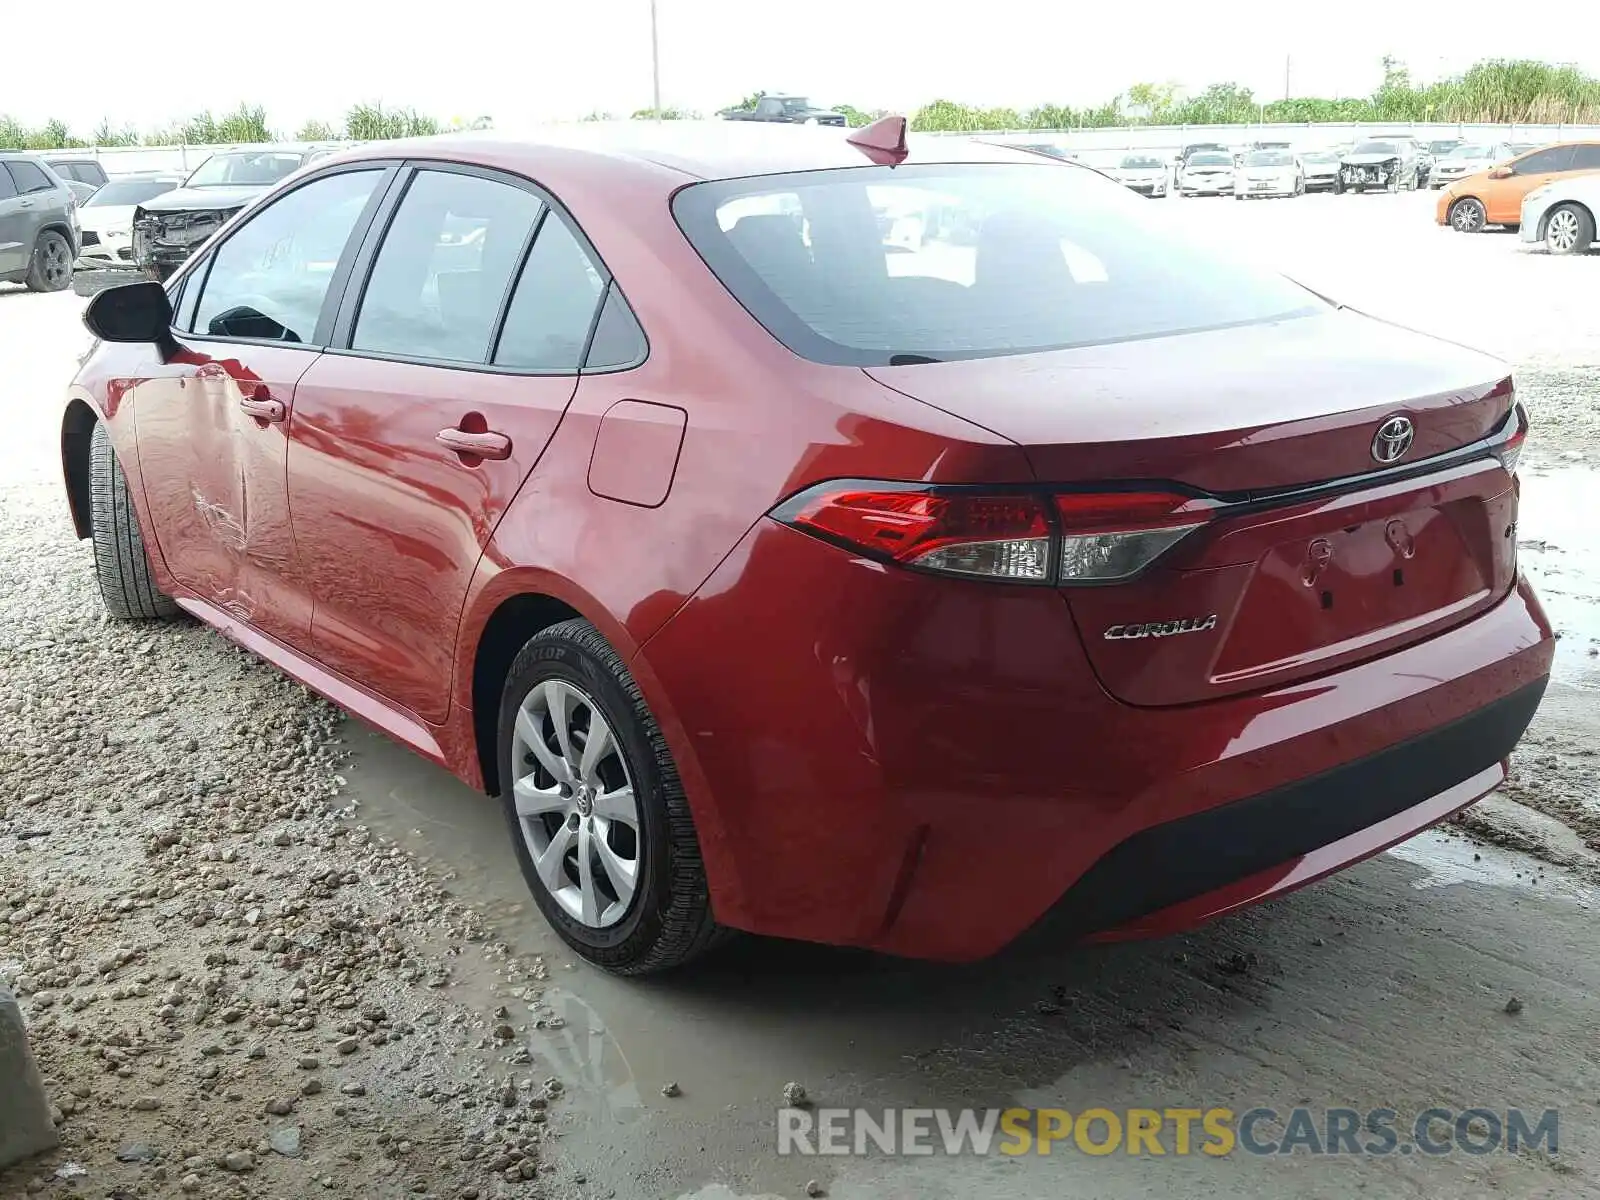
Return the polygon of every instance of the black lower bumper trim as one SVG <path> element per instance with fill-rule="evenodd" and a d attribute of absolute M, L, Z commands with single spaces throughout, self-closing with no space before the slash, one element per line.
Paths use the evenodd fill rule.
<path fill-rule="evenodd" d="M 1506 758 L 1529 726 L 1548 683 L 1543 678 L 1456 721 L 1318 775 L 1136 833 L 1106 852 L 1067 892 L 1041 923 L 1057 935 L 1064 931 L 1080 936 L 1116 927 L 1293 860 L 1416 806 Z"/>

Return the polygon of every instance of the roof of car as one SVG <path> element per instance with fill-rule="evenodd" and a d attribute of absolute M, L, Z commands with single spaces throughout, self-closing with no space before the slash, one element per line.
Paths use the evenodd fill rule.
<path fill-rule="evenodd" d="M 518 135 L 504 131 L 472 131 L 385 143 L 371 143 L 352 151 L 344 161 L 402 156 L 482 163 L 515 169 L 559 162 L 563 168 L 635 166 L 644 174 L 664 170 L 695 179 L 716 179 L 869 165 L 871 160 L 836 129 L 719 121 L 619 121 L 540 126 Z M 907 162 L 1021 162 L 1037 160 L 1021 151 L 965 138 L 911 136 Z"/>

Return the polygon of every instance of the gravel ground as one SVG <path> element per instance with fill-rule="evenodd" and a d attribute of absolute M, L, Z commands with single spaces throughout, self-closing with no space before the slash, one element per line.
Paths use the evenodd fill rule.
<path fill-rule="evenodd" d="M 1502 905 L 1476 891 L 1481 920 L 1436 936 L 1385 913 L 1414 910 L 1443 931 L 1460 906 L 1431 904 L 1392 860 L 1160 949 L 1083 952 L 1069 966 L 1008 963 L 1000 976 L 874 966 L 802 948 L 758 948 L 706 972 L 702 995 L 620 984 L 579 967 L 564 988 L 547 987 L 543 952 L 560 953 L 531 917 L 491 814 L 424 764 L 397 754 L 382 780 L 346 755 L 352 736 L 336 710 L 196 625 L 124 626 L 102 619 L 86 548 L 73 540 L 60 487 L 56 443 L 60 392 L 86 342 L 80 298 L 0 291 L 0 409 L 9 424 L 0 458 L 0 975 L 17 985 L 61 1122 L 62 1150 L 0 1179 L 0 1196 L 235 1197 L 667 1194 L 714 1182 L 799 1195 L 809 1168 L 773 1168 L 765 1131 L 785 1079 L 868 1104 L 1004 1099 L 1058 1104 L 1091 1077 L 1102 1098 L 1130 1080 L 1205 1082 L 1212 1097 L 1278 1085 L 1285 1095 L 1431 1095 L 1418 1081 L 1440 1063 L 1461 1096 L 1501 1095 L 1530 1060 L 1557 1097 L 1594 1096 L 1583 1065 L 1596 1020 L 1574 909 L 1543 907 L 1557 868 L 1441 833 L 1405 851 L 1439 879 L 1542 889 Z M 1464 238 L 1429 226 L 1426 196 L 1313 198 L 1281 203 L 1172 202 L 1174 217 L 1369 311 L 1498 352 L 1513 362 L 1536 423 L 1526 460 L 1523 554 L 1564 634 L 1560 671 L 1503 795 L 1473 809 L 1461 832 L 1561 863 L 1561 896 L 1579 896 L 1600 850 L 1600 720 L 1596 714 L 1600 539 L 1581 519 L 1600 448 L 1600 258 L 1560 260 L 1526 251 L 1507 234 Z M 1511 977 L 1531 1004 L 1530 1041 L 1460 1057 L 1437 1014 Z M 850 1167 L 831 1195 L 994 1195 L 992 1174 Z M 1579 1195 L 1589 1185 L 1523 1166 L 1433 1177 L 1470 1194 Z M 1091 1176 L 1028 1175 L 1014 1195 L 1147 1195 L 1152 1175 L 1106 1162 Z M 1051 1032 L 1004 1014 L 1043 971 L 1084 998 Z M 1247 1177 L 1239 1167 L 1223 1194 L 1313 1194 L 1304 1172 Z M 1270 982 L 1222 981 L 1182 963 L 1259 953 Z M 634 1023 L 634 1067 L 617 1083 L 613 1036 L 586 998 Z M 879 1017 L 932 1009 L 935 977 L 956 997 L 951 1025 Z M 1365 942 L 1360 960 L 1302 934 L 1331 924 Z M 1415 1178 L 1364 1174 L 1369 1195 L 1415 1195 Z M 578 1109 L 600 1114 L 557 1155 L 551 1143 Z M 573 1045 L 573 1073 L 551 1081 L 549 1044 Z M 1533 942 L 1532 963 L 1474 945 Z M 1217 1179 L 1177 1174 L 1180 1192 L 1213 1194 Z M 620 1107 L 652 1114 L 635 1126 L 610 1124 Z M 654 1099 L 669 1079 L 683 1079 L 682 1097 Z M 562 1022 L 595 1013 L 577 1040 Z M 849 1021 L 819 1039 L 817 1017 Z"/>
<path fill-rule="evenodd" d="M 338 711 L 194 623 L 118 624 L 102 617 L 87 549 L 73 541 L 52 456 L 59 391 L 86 336 L 76 321 L 80 299 L 0 291 L 0 409 L 19 432 L 0 452 L 0 777 L 0 977 L 18 989 L 60 1124 L 61 1151 L 0 1177 L 0 1193 L 107 1197 L 518 1196 L 548 1194 L 544 1139 L 563 1084 L 536 1074 L 517 1037 L 542 1018 L 542 961 L 511 958 L 478 917 L 418 871 L 411 858 L 340 813 Z"/>

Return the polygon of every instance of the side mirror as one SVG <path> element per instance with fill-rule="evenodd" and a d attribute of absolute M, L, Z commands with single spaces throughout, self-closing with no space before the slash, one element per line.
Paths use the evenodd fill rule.
<path fill-rule="evenodd" d="M 1499 166 L 1492 169 L 1489 173 L 1489 178 L 1498 180 L 1512 177 L 1514 173 L 1513 169 L 1508 166 Z"/>
<path fill-rule="evenodd" d="M 108 342 L 165 344 L 169 341 L 173 314 L 170 300 L 163 286 L 156 281 L 143 281 L 113 287 L 96 294 L 85 309 L 83 323 L 95 337 Z"/>

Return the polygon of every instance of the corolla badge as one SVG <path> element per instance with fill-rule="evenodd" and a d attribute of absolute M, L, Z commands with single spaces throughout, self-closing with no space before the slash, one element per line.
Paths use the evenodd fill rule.
<path fill-rule="evenodd" d="M 1397 462 L 1410 448 L 1414 437 L 1414 424 L 1407 416 L 1397 415 L 1386 420 L 1380 425 L 1371 442 L 1371 455 L 1376 462 L 1387 465 Z"/>
<path fill-rule="evenodd" d="M 1217 613 L 1206 616 L 1159 622 L 1114 625 L 1106 629 L 1102 637 L 1108 640 L 1139 639 L 1153 637 L 1157 638 L 1208 631 L 1216 628 L 1218 620 Z"/>

